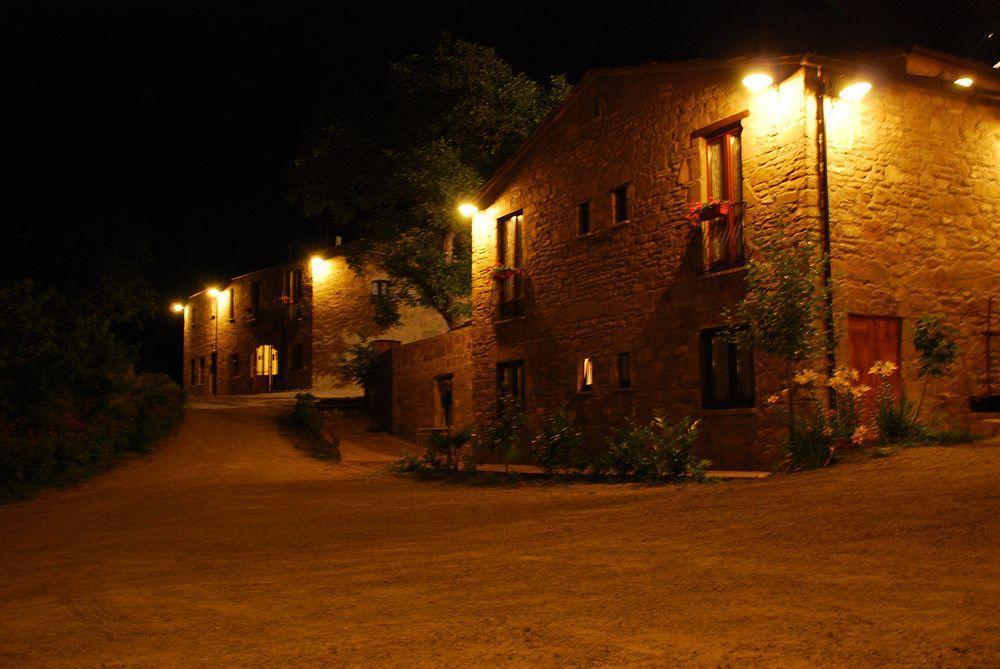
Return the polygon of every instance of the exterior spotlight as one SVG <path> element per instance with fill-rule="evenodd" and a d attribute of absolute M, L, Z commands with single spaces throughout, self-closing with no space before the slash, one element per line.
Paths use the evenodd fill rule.
<path fill-rule="evenodd" d="M 858 81 L 849 84 L 842 88 L 839 94 L 840 98 L 851 101 L 858 101 L 864 98 L 866 94 L 870 91 L 872 87 L 871 83 L 864 81 Z"/>
<path fill-rule="evenodd" d="M 759 92 L 771 86 L 773 82 L 773 78 L 769 74 L 763 73 L 751 73 L 743 78 L 742 81 L 743 85 L 749 90 L 754 93 Z"/>
<path fill-rule="evenodd" d="M 208 295 L 213 298 L 218 298 L 220 292 L 217 288 L 213 287 L 210 287 L 207 291 Z"/>
<path fill-rule="evenodd" d="M 171 305 L 171 310 L 175 313 L 182 313 L 185 309 L 185 307 L 182 303 L 176 302 Z"/>
<path fill-rule="evenodd" d="M 467 218 L 471 218 L 476 215 L 479 211 L 478 207 L 474 204 L 466 202 L 459 205 L 458 210 L 461 215 Z"/>
<path fill-rule="evenodd" d="M 965 88 L 971 87 L 974 82 L 973 78 L 967 76 L 963 76 L 956 79 L 954 82 L 955 85 Z"/>
<path fill-rule="evenodd" d="M 313 255 L 310 260 L 313 279 L 318 281 L 326 278 L 330 274 L 331 270 L 330 264 L 326 259 L 319 255 Z"/>

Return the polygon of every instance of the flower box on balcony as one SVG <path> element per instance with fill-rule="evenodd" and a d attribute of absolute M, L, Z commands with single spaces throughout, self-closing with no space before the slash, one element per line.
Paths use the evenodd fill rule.
<path fill-rule="evenodd" d="M 518 267 L 513 267 L 501 264 L 497 264 L 491 271 L 491 275 L 494 280 L 499 282 L 508 280 L 515 277 L 520 277 L 524 274 L 522 268 Z"/>

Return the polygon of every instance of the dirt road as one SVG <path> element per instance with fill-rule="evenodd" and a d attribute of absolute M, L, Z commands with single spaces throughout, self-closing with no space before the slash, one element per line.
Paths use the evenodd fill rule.
<path fill-rule="evenodd" d="M 419 482 L 385 474 L 385 463 L 401 446 L 388 437 L 358 433 L 344 441 L 345 465 L 323 463 L 294 450 L 274 426 L 275 405 L 258 401 L 195 404 L 179 434 L 148 459 L 134 461 L 71 490 L 47 492 L 30 501 L 0 507 L 0 662 L 4 667 L 625 665 L 670 666 L 975 666 L 1000 666 L 1000 444 L 916 449 L 885 459 L 767 480 L 699 486 L 523 485 L 506 488 Z"/>

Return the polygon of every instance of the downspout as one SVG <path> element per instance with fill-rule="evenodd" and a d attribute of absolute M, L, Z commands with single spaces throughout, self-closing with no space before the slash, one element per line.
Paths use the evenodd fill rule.
<path fill-rule="evenodd" d="M 822 65 L 814 64 L 816 75 L 816 136 L 818 191 L 818 204 L 821 228 L 821 243 L 823 258 L 822 279 L 824 291 L 825 306 L 824 325 L 826 330 L 827 366 L 828 376 L 832 377 L 836 364 L 833 300 L 831 244 L 831 232 L 827 167 L 827 138 L 825 122 L 825 108 L 826 86 Z"/>

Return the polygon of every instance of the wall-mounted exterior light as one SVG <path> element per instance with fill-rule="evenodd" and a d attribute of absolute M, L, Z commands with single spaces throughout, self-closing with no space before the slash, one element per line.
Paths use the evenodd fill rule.
<path fill-rule="evenodd" d="M 773 84 L 773 79 L 768 73 L 756 72 L 746 75 L 742 80 L 743 85 L 749 90 L 754 93 L 759 92 L 768 88 Z"/>
<path fill-rule="evenodd" d="M 218 289 L 214 287 L 210 287 L 207 291 L 208 295 L 213 298 L 218 298 L 220 293 Z"/>
<path fill-rule="evenodd" d="M 865 81 L 856 81 L 850 83 L 842 88 L 838 94 L 841 99 L 852 101 L 858 101 L 864 98 L 871 89 L 872 83 Z"/>
<path fill-rule="evenodd" d="M 471 218 L 476 215 L 479 211 L 478 207 L 474 204 L 466 202 L 459 205 L 458 208 L 459 213 L 464 217 Z"/>
<path fill-rule="evenodd" d="M 172 312 L 176 313 L 180 313 L 184 312 L 185 308 L 184 304 L 177 302 L 179 303 L 172 303 L 171 308 Z"/>
<path fill-rule="evenodd" d="M 954 84 L 964 88 L 968 88 L 972 86 L 974 82 L 973 78 L 967 76 L 963 76 L 954 80 Z"/>
<path fill-rule="evenodd" d="M 321 280 L 327 277 L 331 271 L 330 262 L 319 255 L 315 255 L 311 257 L 310 262 L 313 280 Z"/>

